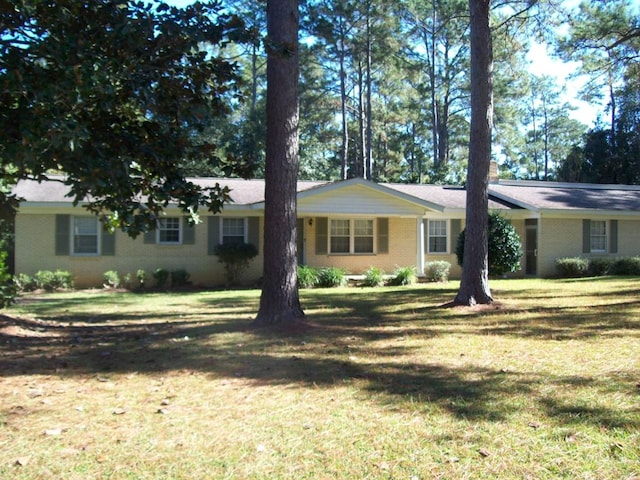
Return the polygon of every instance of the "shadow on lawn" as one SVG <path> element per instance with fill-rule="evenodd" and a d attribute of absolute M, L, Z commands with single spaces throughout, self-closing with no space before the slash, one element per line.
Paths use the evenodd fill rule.
<path fill-rule="evenodd" d="M 133 313 L 98 313 L 70 316 L 69 312 L 87 300 L 53 301 L 32 306 L 39 319 L 0 316 L 0 375 L 47 374 L 66 376 L 137 372 L 143 373 L 202 372 L 218 377 L 244 378 L 259 383 L 327 386 L 350 384 L 385 398 L 433 403 L 461 418 L 501 421 L 518 410 L 517 396 L 530 396 L 550 380 L 534 374 L 504 371 L 498 366 L 492 368 L 453 362 L 448 365 L 396 361 L 401 355 L 411 359 L 412 347 L 407 338 L 421 339 L 451 334 L 534 336 L 545 338 L 580 338 L 624 330 L 625 335 L 638 335 L 640 324 L 623 317 L 624 310 L 638 308 L 636 300 L 620 304 L 620 317 L 603 319 L 605 312 L 596 307 L 587 313 L 567 317 L 551 307 L 536 309 L 536 316 L 524 322 L 508 321 L 502 308 L 461 311 L 436 307 L 451 298 L 453 290 L 443 289 L 431 292 L 415 290 L 388 290 L 365 298 L 357 292 L 346 294 L 326 291 L 305 300 L 312 322 L 310 327 L 296 334 L 250 329 L 250 319 L 221 318 L 229 314 L 256 311 L 256 298 L 230 294 L 213 302 L 204 299 L 201 306 L 179 315 L 173 312 Z M 640 427 L 638 417 L 621 418 L 615 411 L 589 409 L 579 419 L 597 424 L 625 427 Z M 581 410 L 579 405 L 561 404 L 552 399 L 542 405 L 552 414 L 562 416 Z M 588 377 L 578 381 L 604 392 L 608 386 Z M 576 387 L 576 377 L 555 379 L 562 388 Z M 109 301 L 101 296 L 96 302 Z M 133 296 L 125 298 L 135 304 Z"/>

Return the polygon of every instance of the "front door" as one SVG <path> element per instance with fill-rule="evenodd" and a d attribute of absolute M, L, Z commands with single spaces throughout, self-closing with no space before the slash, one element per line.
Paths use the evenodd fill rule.
<path fill-rule="evenodd" d="M 537 219 L 527 219 L 525 222 L 525 274 L 535 276 L 537 273 L 537 254 L 538 244 L 537 240 L 538 228 L 538 223 Z"/>

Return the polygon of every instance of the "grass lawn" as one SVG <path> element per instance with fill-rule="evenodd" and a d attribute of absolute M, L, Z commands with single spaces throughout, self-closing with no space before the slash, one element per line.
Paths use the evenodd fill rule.
<path fill-rule="evenodd" d="M 135 294 L 98 291 L 27 295 L 0 316 L 0 478 L 23 479 L 511 479 L 640 479 L 640 278 L 601 278 L 573 280 L 503 280 L 490 283 L 497 303 L 491 307 L 444 308 L 457 292 L 457 283 L 419 285 L 412 287 L 303 290 L 301 296 L 311 327 L 302 331 L 277 333 L 247 328 L 257 310 L 259 290 Z"/>

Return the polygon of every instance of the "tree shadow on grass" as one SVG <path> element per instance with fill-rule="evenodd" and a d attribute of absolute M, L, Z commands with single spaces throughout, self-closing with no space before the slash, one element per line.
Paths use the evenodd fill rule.
<path fill-rule="evenodd" d="M 501 421 L 518 411 L 519 404 L 512 399 L 532 396 L 550 380 L 531 373 L 520 373 L 462 363 L 436 364 L 410 360 L 418 342 L 404 342 L 408 338 L 422 339 L 448 335 L 524 335 L 532 326 L 494 324 L 489 321 L 505 314 L 498 310 L 466 313 L 463 318 L 453 312 L 443 312 L 419 290 L 406 292 L 393 290 L 365 298 L 326 292 L 308 304 L 312 322 L 293 332 L 250 328 L 251 318 L 240 319 L 232 315 L 252 311 L 257 299 L 231 294 L 225 299 L 201 300 L 202 305 L 180 315 L 162 310 L 153 312 L 93 313 L 74 316 L 69 313 L 78 303 L 59 304 L 39 310 L 43 319 L 0 315 L 0 375 L 53 374 L 65 377 L 130 373 L 164 374 L 169 371 L 202 372 L 214 378 L 241 378 L 257 384 L 293 384 L 323 386 L 351 384 L 361 391 L 375 394 L 382 401 L 412 401 L 434 404 L 458 418 Z M 588 423 L 614 425 L 617 412 L 604 408 L 584 407 L 592 409 L 581 418 Z M 571 332 L 570 324 L 566 324 L 567 335 L 584 335 L 602 312 L 597 311 Z M 553 415 L 562 416 L 576 407 L 551 401 L 541 405 Z M 553 381 L 561 388 L 573 388 L 578 380 L 594 385 L 594 379 L 558 378 Z M 619 425 L 640 427 L 638 416 L 628 415 Z M 536 323 L 538 330 L 529 334 L 544 337 L 553 327 Z M 541 317 L 556 314 L 549 308 L 540 310 Z M 436 303 L 446 296 L 446 292 L 434 295 Z M 397 308 L 403 298 L 406 308 Z"/>

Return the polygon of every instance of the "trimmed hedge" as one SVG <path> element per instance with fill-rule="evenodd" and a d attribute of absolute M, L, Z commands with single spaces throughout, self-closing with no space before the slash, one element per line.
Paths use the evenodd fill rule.
<path fill-rule="evenodd" d="M 640 256 L 634 257 L 621 257 L 617 258 L 603 257 L 586 258 L 584 257 L 574 257 L 560 258 L 556 260 L 556 269 L 560 277 L 567 278 L 572 278 L 590 276 L 619 275 L 622 276 L 640 276 Z"/>

